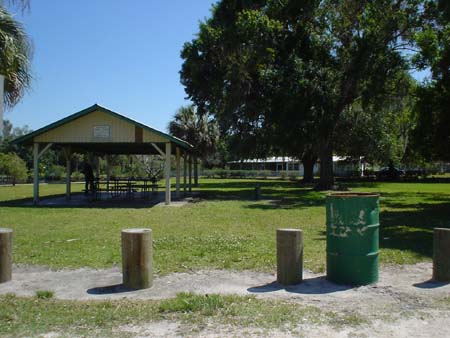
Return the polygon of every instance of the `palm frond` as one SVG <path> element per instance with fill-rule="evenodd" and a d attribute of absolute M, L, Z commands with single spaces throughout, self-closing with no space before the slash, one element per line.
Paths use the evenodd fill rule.
<path fill-rule="evenodd" d="M 0 73 L 5 77 L 4 102 L 7 108 L 13 107 L 23 96 L 26 89 L 29 88 L 32 81 L 30 60 L 32 56 L 32 45 L 21 23 L 17 22 L 5 9 L 0 7 Z"/>
<path fill-rule="evenodd" d="M 1 7 L 5 7 L 6 5 L 13 6 L 19 8 L 22 12 L 30 9 L 30 0 L 0 0 L 0 5 Z"/>
<path fill-rule="evenodd" d="M 178 108 L 173 120 L 168 124 L 169 133 L 190 143 L 194 146 L 201 155 L 205 156 L 213 150 L 218 142 L 220 136 L 217 122 L 211 119 L 208 114 L 199 114 L 193 105 Z"/>

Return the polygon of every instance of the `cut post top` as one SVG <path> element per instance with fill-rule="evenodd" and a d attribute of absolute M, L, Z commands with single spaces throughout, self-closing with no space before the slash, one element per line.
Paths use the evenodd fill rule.
<path fill-rule="evenodd" d="M 435 231 L 445 231 L 450 232 L 450 228 L 434 228 Z"/>
<path fill-rule="evenodd" d="M 122 232 L 125 233 L 145 233 L 152 232 L 152 230 L 147 228 L 134 228 L 130 229 L 123 229 Z"/>
<path fill-rule="evenodd" d="M 0 233 L 12 233 L 13 231 L 12 229 L 6 228 L 0 228 Z"/>
<path fill-rule="evenodd" d="M 301 229 L 287 228 L 280 228 L 276 230 L 278 231 L 276 232 L 302 232 L 302 230 Z"/>

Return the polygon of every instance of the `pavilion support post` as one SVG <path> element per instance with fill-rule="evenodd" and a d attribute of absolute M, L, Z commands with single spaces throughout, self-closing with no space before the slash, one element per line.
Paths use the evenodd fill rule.
<path fill-rule="evenodd" d="M 176 197 L 179 198 L 180 198 L 180 170 L 181 172 L 180 163 L 180 148 L 178 147 L 176 147 Z"/>
<path fill-rule="evenodd" d="M 193 192 L 192 191 L 192 155 L 190 155 L 189 158 L 189 167 L 188 169 L 189 179 L 188 183 L 189 193 Z"/>
<path fill-rule="evenodd" d="M 165 203 L 166 205 L 170 205 L 171 201 L 170 178 L 171 160 L 171 143 L 167 141 L 166 145 L 165 164 Z"/>
<path fill-rule="evenodd" d="M 188 155 L 185 151 L 183 158 L 183 186 L 184 194 L 186 194 L 187 190 L 187 159 Z"/>
<path fill-rule="evenodd" d="M 39 143 L 34 143 L 33 146 L 33 166 L 34 170 L 33 189 L 33 202 L 35 205 L 39 203 L 39 158 L 54 144 L 52 143 L 48 143 L 39 153 Z"/>
<path fill-rule="evenodd" d="M 198 185 L 198 158 L 196 154 L 194 156 L 194 186 L 197 187 Z"/>
<path fill-rule="evenodd" d="M 111 170 L 110 161 L 111 163 L 110 156 L 108 155 L 105 156 L 106 166 L 106 179 L 108 183 L 108 185 L 111 177 Z"/>
<path fill-rule="evenodd" d="M 3 119 L 4 111 L 4 103 L 3 99 L 4 95 L 4 77 L 1 73 L 0 76 L 0 97 L 2 98 L 0 101 L 0 138 L 1 140 L 4 136 L 4 123 Z"/>
<path fill-rule="evenodd" d="M 66 199 L 69 200 L 71 199 L 71 149 L 69 145 L 68 147 L 64 148 L 64 152 L 66 160 Z"/>
<path fill-rule="evenodd" d="M 34 143 L 33 148 L 33 166 L 34 170 L 33 181 L 33 202 L 35 205 L 38 204 L 39 200 L 39 145 L 38 143 Z"/>
<path fill-rule="evenodd" d="M 96 178 L 99 179 L 100 179 L 100 158 L 99 156 L 95 156 L 95 162 Z"/>

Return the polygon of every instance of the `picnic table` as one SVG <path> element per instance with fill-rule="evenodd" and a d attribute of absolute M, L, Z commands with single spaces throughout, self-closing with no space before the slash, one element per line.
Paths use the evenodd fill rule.
<path fill-rule="evenodd" d="M 144 198 L 149 198 L 156 193 L 158 189 L 158 185 L 154 182 L 155 180 L 151 178 L 136 178 L 132 177 L 128 178 L 112 177 L 108 180 L 95 179 L 95 195 L 96 199 L 101 199 L 105 192 L 106 195 L 114 199 L 133 199 L 137 197 Z"/>

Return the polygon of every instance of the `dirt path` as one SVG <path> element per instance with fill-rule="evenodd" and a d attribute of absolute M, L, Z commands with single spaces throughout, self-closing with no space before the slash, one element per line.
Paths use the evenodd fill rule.
<path fill-rule="evenodd" d="M 39 290 L 53 291 L 56 298 L 75 300 L 96 300 L 128 298 L 133 299 L 159 299 L 172 297 L 181 292 L 193 292 L 201 294 L 218 293 L 222 294 L 253 295 L 259 298 L 281 299 L 315 306 L 328 311 L 342 311 L 355 312 L 376 318 L 367 325 L 337 330 L 327 326 L 317 326 L 300 325 L 299 330 L 307 337 L 316 338 L 335 337 L 450 337 L 450 312 L 438 305 L 443 298 L 450 297 L 450 284 L 430 282 L 432 267 L 430 263 L 421 263 L 416 265 L 398 266 L 385 266 L 380 269 L 380 281 L 374 285 L 359 287 L 339 286 L 329 282 L 321 275 L 305 271 L 303 283 L 290 287 L 283 287 L 275 283 L 275 275 L 255 272 L 234 272 L 218 270 L 189 273 L 178 273 L 155 278 L 153 287 L 147 290 L 131 291 L 125 290 L 120 286 L 121 274 L 118 268 L 103 270 L 82 269 L 54 271 L 37 267 L 17 266 L 14 271 L 13 281 L 0 285 L 0 294 L 11 293 L 21 296 L 33 296 Z M 179 323 L 149 323 L 138 327 L 124 327 L 119 329 L 138 337 L 174 337 L 186 331 Z M 242 336 L 239 328 L 211 326 L 194 335 L 200 337 Z M 265 332 L 257 328 L 248 328 L 247 336 L 293 337 L 292 333 L 273 330 Z"/>

